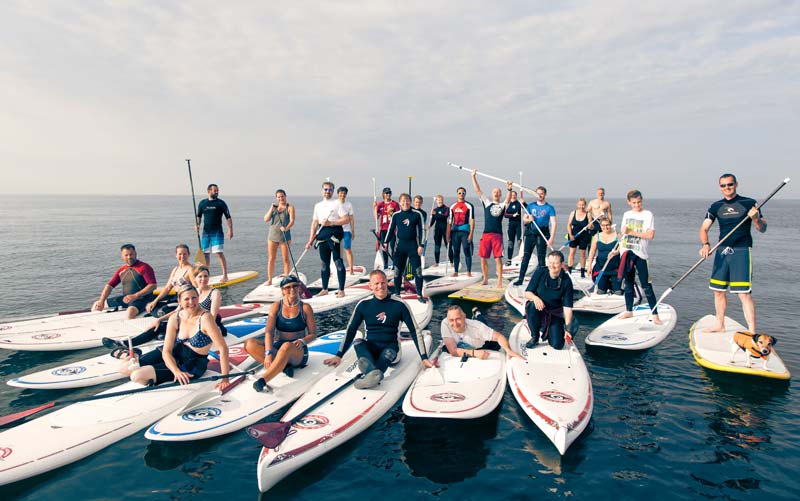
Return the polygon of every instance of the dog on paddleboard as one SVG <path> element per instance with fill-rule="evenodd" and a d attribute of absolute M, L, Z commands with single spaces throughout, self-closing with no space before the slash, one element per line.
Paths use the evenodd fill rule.
<path fill-rule="evenodd" d="M 731 362 L 733 364 L 737 351 L 745 351 L 747 367 L 752 368 L 752 358 L 761 359 L 763 368 L 766 369 L 766 365 L 773 348 L 777 341 L 775 337 L 764 334 L 754 334 L 747 332 L 736 332 L 733 337 L 732 343 Z"/>

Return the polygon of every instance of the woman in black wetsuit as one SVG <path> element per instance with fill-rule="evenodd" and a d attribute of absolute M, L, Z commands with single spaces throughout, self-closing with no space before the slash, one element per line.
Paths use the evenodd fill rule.
<path fill-rule="evenodd" d="M 316 324 L 311 306 L 301 301 L 299 293 L 299 279 L 293 275 L 288 275 L 280 283 L 283 298 L 271 305 L 268 314 L 264 339 L 250 339 L 245 344 L 246 351 L 255 359 L 264 361 L 265 372 L 253 384 L 255 391 L 271 391 L 267 383 L 287 367 L 298 368 L 305 366 L 308 360 L 308 344 L 316 339 Z"/>
<path fill-rule="evenodd" d="M 565 339 L 565 325 L 572 324 L 573 287 L 570 276 L 563 270 L 563 254 L 559 251 L 553 251 L 546 257 L 546 268 L 538 267 L 534 273 L 525 292 L 526 304 L 526 317 L 531 336 L 531 340 L 526 344 L 527 348 L 532 349 L 538 344 L 541 332 L 552 348 L 559 350 L 564 347 Z"/>

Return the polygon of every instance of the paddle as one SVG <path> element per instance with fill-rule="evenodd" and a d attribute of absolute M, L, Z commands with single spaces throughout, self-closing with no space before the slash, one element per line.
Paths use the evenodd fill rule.
<path fill-rule="evenodd" d="M 295 276 L 299 279 L 300 295 L 301 299 L 307 299 L 313 296 L 308 289 L 306 285 L 300 280 L 300 276 L 298 271 L 296 262 L 295 262 L 291 248 L 286 236 L 285 230 L 282 234 L 288 250 L 292 263 Z"/>
<path fill-rule="evenodd" d="M 256 372 L 255 368 L 248 372 L 244 372 L 240 365 L 229 364 L 231 368 L 239 372 L 245 374 L 235 378 L 227 387 L 221 390 L 215 388 L 206 392 L 204 392 L 194 397 L 176 412 L 177 416 L 183 414 L 186 410 L 191 409 L 197 406 L 219 397 L 227 393 L 237 386 L 246 379 L 247 374 Z M 251 357 L 247 357 L 245 361 L 249 360 Z M 214 358 L 218 358 L 218 356 L 214 356 Z"/>
<path fill-rule="evenodd" d="M 593 292 L 597 287 L 610 261 L 612 260 L 611 255 L 614 252 L 619 248 L 621 241 L 617 236 L 617 242 L 608 255 L 605 263 L 594 282 L 592 286 L 588 289 L 586 289 L 589 293 Z M 616 222 L 610 226 L 615 229 Z M 599 241 L 599 235 L 598 237 L 598 243 Z M 596 259 L 596 257 L 593 258 Z"/>
<path fill-rule="evenodd" d="M 657 307 L 682 281 L 705 261 L 707 257 L 701 258 L 691 267 L 670 287 L 664 291 L 653 309 L 654 311 Z M 711 256 L 720 245 L 742 225 L 750 218 L 745 217 L 733 228 L 716 243 L 709 251 L 707 256 Z M 760 204 L 757 203 L 754 207 L 758 209 L 762 208 L 773 196 L 787 184 L 790 182 L 790 178 L 786 177 Z"/>
<path fill-rule="evenodd" d="M 251 426 L 247 428 L 248 434 L 268 449 L 274 449 L 280 445 L 289 433 L 291 426 L 301 420 L 315 409 L 328 400 L 349 387 L 354 381 L 360 377 L 360 372 L 353 377 L 347 378 L 338 386 L 314 402 L 296 416 L 288 421 L 268 422 Z"/>
<path fill-rule="evenodd" d="M 175 381 L 175 382 L 126 390 L 83 397 L 53 401 L 34 408 L 0 417 L 0 427 L 10 424 L 47 409 L 68 404 L 85 402 L 152 391 L 171 387 L 180 386 L 181 382 Z M 211 376 L 190 380 L 188 384 L 193 384 L 201 382 L 215 381 L 221 379 L 246 375 L 255 373 L 254 369 L 245 372 Z"/>
<path fill-rule="evenodd" d="M 572 242 L 576 240 L 578 236 L 582 234 L 586 230 L 591 228 L 593 223 L 598 219 L 593 217 L 587 226 L 580 230 L 579 232 L 574 235 L 572 239 L 567 239 L 567 241 L 558 249 L 556 250 L 560 251 L 562 250 Z"/>
<path fill-rule="evenodd" d="M 192 196 L 193 208 L 193 212 L 195 219 L 195 227 L 198 244 L 198 250 L 195 256 L 195 262 L 207 266 L 208 264 L 204 253 L 202 247 L 199 229 L 200 219 L 197 214 L 197 206 L 193 184 L 193 178 L 191 170 L 190 159 L 186 159 Z"/>

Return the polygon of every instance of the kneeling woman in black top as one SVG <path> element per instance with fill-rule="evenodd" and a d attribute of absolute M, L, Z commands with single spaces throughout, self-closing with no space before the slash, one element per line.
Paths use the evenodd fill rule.
<path fill-rule="evenodd" d="M 563 269 L 563 254 L 558 251 L 553 251 L 546 257 L 546 268 L 538 268 L 534 273 L 525 292 L 526 303 L 526 317 L 531 336 L 531 340 L 526 344 L 526 348 L 533 348 L 539 343 L 540 331 L 553 349 L 563 349 L 565 338 L 565 325 L 572 324 L 573 287 L 570 277 Z"/>

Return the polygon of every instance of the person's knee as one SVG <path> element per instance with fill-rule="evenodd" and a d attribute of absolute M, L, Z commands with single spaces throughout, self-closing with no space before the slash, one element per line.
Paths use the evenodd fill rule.
<path fill-rule="evenodd" d="M 130 373 L 130 377 L 131 381 L 135 382 L 142 385 L 147 385 L 150 381 L 154 379 L 151 368 L 140 368 Z"/>
<path fill-rule="evenodd" d="M 264 344 L 260 340 L 254 339 L 249 339 L 245 341 L 244 346 L 245 350 L 248 354 L 254 358 L 259 359 L 263 358 Z"/>

